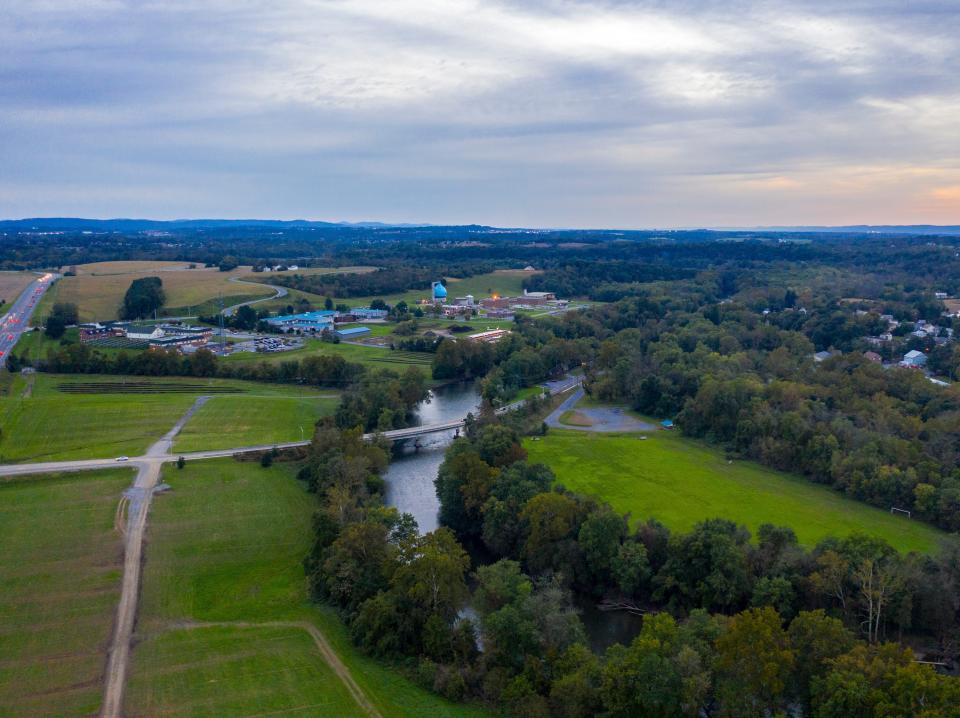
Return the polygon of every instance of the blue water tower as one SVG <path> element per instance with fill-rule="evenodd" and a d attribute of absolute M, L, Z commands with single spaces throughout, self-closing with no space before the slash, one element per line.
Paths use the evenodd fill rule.
<path fill-rule="evenodd" d="M 447 291 L 441 282 L 437 281 L 432 283 L 432 290 L 433 298 L 435 302 L 444 302 L 447 297 Z"/>

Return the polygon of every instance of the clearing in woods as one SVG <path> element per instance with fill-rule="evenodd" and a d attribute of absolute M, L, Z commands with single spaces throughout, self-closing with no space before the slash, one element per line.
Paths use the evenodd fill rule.
<path fill-rule="evenodd" d="M 34 476 L 0 481 L 0 607 L 0 716 L 27 718 L 43 716 L 96 716 L 101 703 L 104 665 L 120 591 L 123 549 L 116 523 L 120 497 L 134 475 L 128 468 L 103 471 Z"/>
<path fill-rule="evenodd" d="M 629 512 L 634 523 L 652 516 L 674 530 L 688 531 L 700 520 L 716 517 L 728 518 L 746 526 L 755 535 L 760 524 L 767 523 L 792 527 L 802 544 L 810 547 L 829 535 L 841 537 L 856 531 L 883 538 L 900 551 L 935 552 L 943 533 L 927 524 L 898 516 L 851 499 L 801 477 L 769 469 L 748 461 L 727 461 L 719 450 L 672 432 L 657 431 L 646 434 L 604 434 L 570 430 L 553 430 L 539 441 L 525 441 L 530 461 L 549 465 L 565 488 L 606 499 L 618 512 Z"/>
<path fill-rule="evenodd" d="M 358 652 L 351 644 L 347 631 L 332 610 L 311 604 L 307 598 L 302 562 L 311 545 L 311 521 L 317 500 L 294 477 L 296 466 L 281 463 L 265 469 L 257 463 L 222 459 L 190 462 L 181 470 L 167 464 L 161 476 L 173 489 L 154 498 L 148 532 L 140 614 L 126 698 L 126 714 L 139 716 L 328 715 L 430 716 L 434 718 L 487 715 L 477 708 L 449 703 Z M 361 703 L 353 699 L 349 680 L 334 680 L 334 670 L 345 671 L 372 708 L 364 713 Z M 325 662 L 321 648 L 305 625 L 314 626 L 338 659 Z"/>

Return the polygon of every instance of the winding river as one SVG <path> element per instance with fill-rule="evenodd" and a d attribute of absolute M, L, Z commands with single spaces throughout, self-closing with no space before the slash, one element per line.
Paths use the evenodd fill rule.
<path fill-rule="evenodd" d="M 385 475 L 387 504 L 414 516 L 422 534 L 438 529 L 439 502 L 435 494 L 434 480 L 447 448 L 453 441 L 456 432 L 448 431 L 420 437 L 416 442 L 408 440 L 395 449 L 395 454 Z M 461 383 L 438 387 L 431 392 L 430 401 L 422 403 L 417 413 L 417 425 L 442 423 L 461 419 L 471 412 L 476 412 L 480 404 L 480 395 L 473 383 Z"/>
<path fill-rule="evenodd" d="M 387 504 L 414 516 L 422 533 L 430 532 L 438 527 L 439 502 L 435 494 L 434 480 L 447 448 L 453 441 L 456 432 L 449 431 L 421 437 L 416 443 L 410 439 L 395 449 L 395 454 L 385 475 Z M 586 629 L 589 646 L 599 653 L 615 642 L 628 643 L 640 631 L 641 621 L 639 617 L 625 613 L 605 613 L 598 610 L 593 602 L 585 597 L 577 597 L 575 601 Z M 462 418 L 469 412 L 476 412 L 480 404 L 480 397 L 474 384 L 466 383 L 439 387 L 431 392 L 431 400 L 421 405 L 417 414 L 417 425 L 441 423 Z"/>

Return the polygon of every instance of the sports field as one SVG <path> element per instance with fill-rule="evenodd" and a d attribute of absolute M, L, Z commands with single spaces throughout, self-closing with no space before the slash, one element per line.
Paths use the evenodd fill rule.
<path fill-rule="evenodd" d="M 0 457 L 4 462 L 39 461 L 138 455 L 163 436 L 201 395 L 212 395 L 209 408 L 205 407 L 185 427 L 182 441 L 191 442 L 198 448 L 229 448 L 231 442 L 260 443 L 255 437 L 268 437 L 267 441 L 287 441 L 300 439 L 300 425 L 333 410 L 332 391 L 320 391 L 305 387 L 212 379 L 34 374 L 14 377 L 6 396 L 0 398 Z M 303 428 L 307 439 L 312 432 L 312 424 Z"/>
<path fill-rule="evenodd" d="M 548 464 L 566 488 L 606 499 L 618 512 L 629 512 L 635 522 L 652 516 L 673 529 L 686 532 L 697 522 L 710 517 L 726 517 L 746 526 L 754 533 L 763 522 L 792 527 L 803 545 L 811 546 L 828 535 L 841 536 L 858 531 L 883 538 L 900 550 L 934 552 L 942 533 L 933 527 L 845 498 L 828 488 L 811 483 L 801 477 L 771 470 L 752 462 L 738 461 L 728 463 L 721 452 L 675 433 L 658 431 L 647 434 L 647 440 L 640 440 L 638 434 L 604 434 L 556 429 L 540 440 L 525 442 L 530 461 Z"/>
<path fill-rule="evenodd" d="M 448 703 L 355 651 L 335 613 L 308 603 L 302 564 L 311 542 L 311 518 L 317 502 L 294 477 L 295 467 L 279 463 L 266 470 L 258 465 L 227 459 L 188 463 L 183 470 L 167 465 L 162 477 L 173 489 L 156 497 L 151 510 L 139 620 L 127 696 L 126 714 L 139 716 L 312 715 L 360 715 L 358 706 L 345 698 L 344 685 L 305 626 L 314 626 L 333 652 L 337 670 L 347 672 L 361 692 L 383 716 L 480 716 L 480 710 Z"/>
<path fill-rule="evenodd" d="M 102 677 L 120 586 L 122 547 L 119 533 L 115 529 L 116 510 L 122 492 L 130 483 L 134 474 L 128 469 L 0 480 L 0 656 L 0 717 L 32 718 L 42 716 L 92 716 L 98 713 L 103 686 Z"/>

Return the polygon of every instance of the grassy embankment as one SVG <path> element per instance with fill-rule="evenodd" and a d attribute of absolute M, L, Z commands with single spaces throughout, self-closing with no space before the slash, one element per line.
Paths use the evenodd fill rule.
<path fill-rule="evenodd" d="M 333 611 L 308 602 L 302 564 L 311 542 L 311 517 L 317 502 L 293 477 L 294 466 L 279 464 L 265 470 L 257 464 L 217 460 L 190 463 L 182 470 L 165 466 L 163 477 L 174 489 L 157 497 L 152 507 L 140 614 L 127 697 L 127 714 L 142 716 L 175 715 L 208 716 L 241 715 L 360 715 L 360 711 L 300 624 L 309 623 L 319 628 L 361 689 L 383 716 L 481 716 L 479 709 L 447 703 L 358 652 L 351 644 L 346 630 Z"/>
<path fill-rule="evenodd" d="M 747 526 L 754 533 L 763 522 L 791 526 L 802 544 L 809 547 L 828 535 L 841 536 L 858 531 L 883 538 L 902 551 L 934 552 L 943 533 L 932 527 L 844 497 L 829 489 L 797 476 L 768 469 L 749 461 L 728 462 L 720 451 L 672 432 L 651 432 L 644 441 L 635 434 L 605 434 L 568 430 L 552 431 L 540 441 L 526 441 L 530 461 L 548 464 L 566 488 L 605 499 L 619 512 L 629 512 L 634 522 L 654 517 L 676 531 L 687 531 L 704 518 L 725 517 Z"/>
<path fill-rule="evenodd" d="M 335 392 L 305 387 L 213 379 L 54 375 L 40 374 L 13 377 L 6 396 L 0 399 L 0 457 L 4 462 L 62 460 L 140 454 L 168 431 L 201 394 L 213 396 L 186 425 L 175 448 L 184 451 L 299 440 L 302 435 L 309 439 L 314 421 L 335 410 Z"/>
<path fill-rule="evenodd" d="M 128 468 L 106 471 L 0 480 L 0 532 L 3 548 L 0 559 L 0 716 L 27 718 L 43 716 L 88 716 L 97 715 L 101 702 L 103 669 L 119 594 L 123 552 L 119 533 L 115 529 L 116 510 L 122 492 L 134 476 Z"/>

